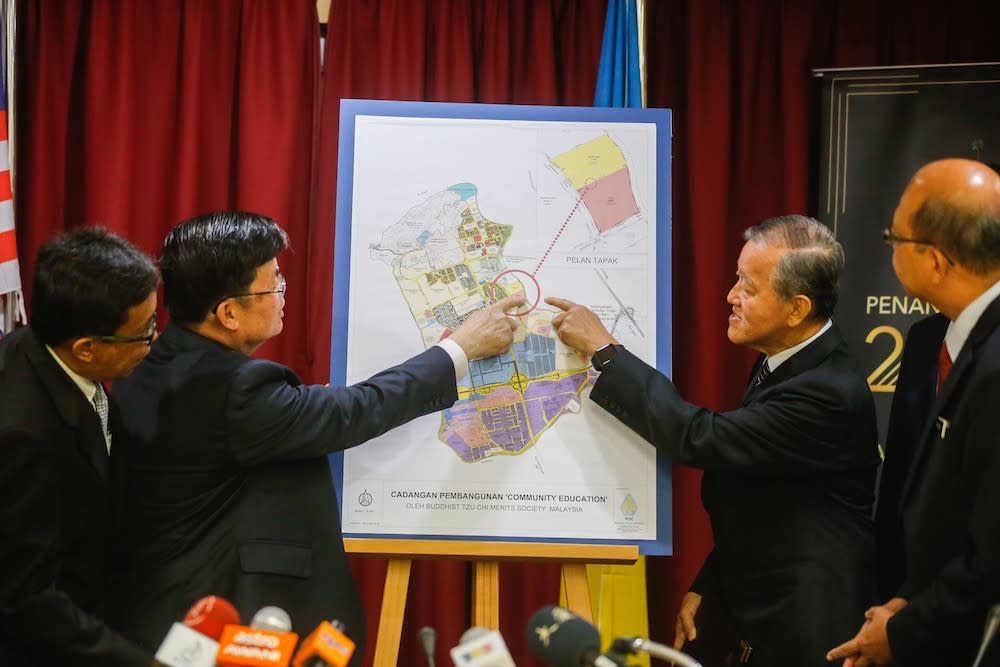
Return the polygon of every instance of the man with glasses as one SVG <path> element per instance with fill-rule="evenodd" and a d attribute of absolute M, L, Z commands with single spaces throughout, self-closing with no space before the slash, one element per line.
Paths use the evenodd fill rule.
<path fill-rule="evenodd" d="M 884 238 L 891 244 L 893 269 L 907 293 L 932 303 L 941 313 L 914 326 L 908 340 L 899 382 L 893 408 L 889 436 L 900 423 L 914 440 L 889 442 L 885 465 L 895 482 L 880 491 L 879 520 L 888 531 L 897 530 L 902 542 L 903 580 L 886 604 L 870 609 L 856 637 L 831 651 L 828 659 L 846 658 L 845 665 L 971 665 L 976 657 L 986 613 L 1000 601 L 1000 289 L 1000 176 L 984 164 L 970 160 L 948 159 L 930 163 L 919 170 L 906 187 Z M 979 665 L 1000 665 L 1000 647 L 994 647 Z M 927 349 L 927 341 L 942 343 L 939 349 Z M 922 422 L 922 428 L 906 427 L 906 422 Z"/>
<path fill-rule="evenodd" d="M 153 656 L 123 638 L 102 621 L 113 574 L 114 549 L 118 535 L 114 521 L 120 509 L 125 445 L 116 406 L 101 383 L 125 377 L 144 359 L 155 336 L 156 289 L 160 278 L 152 261 L 126 241 L 100 228 L 82 227 L 43 245 L 36 261 L 31 299 L 32 326 L 14 330 L 0 341 L 0 623 L 0 664 L 32 667 L 49 665 L 148 666 Z"/>
<path fill-rule="evenodd" d="M 350 387 L 305 386 L 288 367 L 249 356 L 263 343 L 281 332 L 285 287 L 277 257 L 287 246 L 287 234 L 270 218 L 243 212 L 217 212 L 183 222 L 166 236 L 161 262 L 165 304 L 172 319 L 135 375 L 116 387 L 125 407 L 127 432 L 137 441 L 130 460 L 127 544 L 133 575 L 116 600 L 114 616 L 127 634 L 150 648 L 199 597 L 212 593 L 231 599 L 246 620 L 264 605 L 284 607 L 298 632 L 307 633 L 324 620 L 339 619 L 359 648 L 365 644 L 365 617 L 344 553 L 337 499 L 326 455 L 360 444 L 416 417 L 445 408 L 457 400 L 457 380 L 466 374 L 468 361 L 508 351 L 515 326 L 504 311 L 524 303 L 523 294 L 503 300 L 470 316 L 450 337 L 413 358 Z M 364 651 L 360 649 L 351 664 L 360 664 Z"/>

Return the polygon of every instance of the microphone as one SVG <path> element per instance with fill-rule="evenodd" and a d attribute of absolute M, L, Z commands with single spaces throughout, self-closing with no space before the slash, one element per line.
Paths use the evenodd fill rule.
<path fill-rule="evenodd" d="M 455 667 L 515 667 L 515 664 L 501 635 L 498 631 L 491 631 L 478 626 L 473 626 L 464 632 L 460 639 L 459 645 L 449 650 Z"/>
<path fill-rule="evenodd" d="M 255 629 L 266 630 L 277 632 L 286 632 L 291 630 L 291 619 L 287 612 L 282 608 L 275 606 L 265 606 L 258 610 L 253 617 L 251 623 L 251 627 Z"/>
<path fill-rule="evenodd" d="M 214 667 L 219 638 L 225 625 L 239 622 L 239 616 L 233 605 L 226 600 L 215 596 L 207 596 L 197 601 L 186 614 L 182 623 L 174 623 L 155 653 L 153 667 Z"/>
<path fill-rule="evenodd" d="M 324 621 L 301 643 L 292 663 L 293 667 L 345 667 L 349 662 L 355 650 L 355 643 L 343 634 L 344 626 L 340 621 L 334 620 L 330 622 Z"/>
<path fill-rule="evenodd" d="M 291 631 L 291 623 L 287 613 L 278 607 L 264 607 L 255 614 L 250 627 L 233 624 L 224 627 L 215 659 L 218 667 L 288 667 L 290 663 L 298 638 L 297 634 Z"/>
<path fill-rule="evenodd" d="M 556 606 L 546 606 L 535 613 L 526 628 L 526 640 L 530 649 L 534 655 L 552 667 L 624 667 L 625 663 L 622 657 L 612 653 L 601 655 L 600 650 L 600 634 L 594 626 L 566 609 Z"/>
<path fill-rule="evenodd" d="M 418 631 L 418 638 L 427 657 L 429 667 L 435 667 L 435 659 L 434 659 L 437 634 L 433 627 L 425 626 Z"/>
<path fill-rule="evenodd" d="M 1000 626 L 1000 604 L 996 604 L 988 612 L 985 630 L 977 656 L 972 667 L 979 667 L 986 652 L 997 631 Z"/>
<path fill-rule="evenodd" d="M 617 638 L 613 641 L 612 648 L 616 652 L 627 655 L 641 652 L 662 660 L 670 662 L 679 667 L 703 667 L 700 663 L 688 655 L 671 647 L 637 637 Z"/>

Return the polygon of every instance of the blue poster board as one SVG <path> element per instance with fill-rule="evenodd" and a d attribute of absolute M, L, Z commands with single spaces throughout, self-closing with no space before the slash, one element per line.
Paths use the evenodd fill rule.
<path fill-rule="evenodd" d="M 593 307 L 620 341 L 668 375 L 671 371 L 671 141 L 670 110 L 584 108 L 343 100 L 341 112 L 330 383 L 346 385 L 404 360 L 391 342 L 381 359 L 364 346 L 373 335 L 361 322 L 382 314 L 410 313 L 422 331 L 424 348 L 436 340 L 429 332 L 444 330 L 469 296 L 498 297 L 516 283 L 536 308 L 545 296 L 568 297 Z M 473 363 L 455 407 L 442 413 L 432 451 L 456 461 L 457 470 L 499 470 L 531 452 L 538 470 L 544 468 L 536 453 L 548 446 L 547 475 L 564 468 L 566 456 L 552 464 L 559 429 L 581 426 L 581 411 L 603 431 L 596 449 L 614 462 L 617 453 L 646 449 L 649 465 L 631 475 L 645 475 L 652 498 L 644 497 L 641 485 L 602 480 L 601 491 L 581 493 L 566 481 L 507 493 L 473 480 L 456 492 L 417 478 L 357 485 L 343 453 L 331 455 L 330 462 L 342 506 L 344 536 L 636 545 L 646 554 L 672 554 L 672 494 L 670 462 L 583 396 L 597 376 L 582 362 L 570 370 L 539 310 L 527 334 L 509 357 L 516 377 L 541 391 L 573 385 L 567 401 L 552 408 L 556 394 L 528 399 L 527 389 L 513 415 L 521 417 L 525 431 L 501 430 L 478 402 L 502 395 L 511 367 L 501 358 Z M 464 260 L 451 266 L 399 267 L 402 251 L 420 253 L 442 230 L 441 218 L 454 208 Z M 451 174 L 449 154 L 473 152 L 485 171 L 470 180 Z M 379 445 L 373 441 L 348 453 L 363 460 L 368 449 L 379 452 L 380 462 L 400 451 L 416 452 L 412 444 Z M 414 306 L 414 294 L 446 286 L 457 295 L 452 303 Z M 616 537 L 595 537 L 587 533 L 588 512 L 605 513 Z M 461 519 L 460 506 L 485 518 L 496 507 L 532 511 L 498 521 Z M 418 509 L 428 516 L 431 509 L 442 513 L 418 532 L 405 527 L 401 516 Z M 383 303 L 371 287 L 390 271 L 396 280 Z M 469 413 L 491 430 L 486 443 L 479 432 L 467 432 Z M 518 244 L 529 229 L 544 235 L 544 244 Z M 376 528 L 355 531 L 361 511 L 370 513 Z M 579 276 L 588 290 L 577 296 L 565 275 Z M 603 311 L 583 300 L 597 291 L 608 304 Z M 655 504 L 655 520 L 644 524 L 635 517 L 650 516 L 649 504 Z M 500 377 L 500 391 L 480 389 Z M 381 330 L 407 329 L 384 321 Z M 544 147 L 534 152 L 521 150 L 521 144 Z M 562 437 L 563 445 L 576 443 L 576 435 Z M 382 260 L 381 275 L 370 266 Z"/>

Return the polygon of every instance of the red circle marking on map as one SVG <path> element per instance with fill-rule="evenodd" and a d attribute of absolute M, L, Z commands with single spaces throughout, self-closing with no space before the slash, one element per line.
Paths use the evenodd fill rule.
<path fill-rule="evenodd" d="M 495 291 L 497 282 L 505 275 L 518 273 L 523 274 L 529 278 L 536 288 L 536 297 L 534 303 L 526 310 L 507 313 L 511 316 L 518 317 L 525 316 L 534 310 L 538 305 L 541 299 L 541 292 L 540 287 L 535 277 L 529 272 L 519 269 L 509 269 L 497 275 L 491 283 L 490 288 L 490 295 L 492 303 L 497 301 Z"/>

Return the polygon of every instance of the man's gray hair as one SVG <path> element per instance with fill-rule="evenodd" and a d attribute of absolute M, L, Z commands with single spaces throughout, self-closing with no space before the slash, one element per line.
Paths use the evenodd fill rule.
<path fill-rule="evenodd" d="M 744 239 L 772 247 L 788 248 L 791 252 L 785 253 L 773 271 L 770 282 L 781 300 L 786 301 L 798 295 L 803 295 L 809 298 L 812 304 L 811 319 L 824 322 L 831 317 L 838 299 L 839 277 L 845 261 L 844 250 L 829 228 L 814 218 L 800 215 L 787 215 L 770 218 L 744 231 Z"/>

